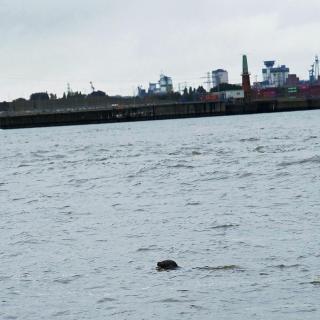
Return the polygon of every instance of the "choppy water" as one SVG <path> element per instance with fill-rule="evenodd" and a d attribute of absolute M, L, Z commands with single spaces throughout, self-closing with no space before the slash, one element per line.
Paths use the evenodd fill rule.
<path fill-rule="evenodd" d="M 320 287 L 320 111 L 304 112 L 105 125 L 0 131 L 1 152 L 0 161 L 0 319 L 137 319 L 318 319 L 320 315 L 319 299 Z M 156 272 L 156 262 L 168 258 L 176 260 L 182 269 L 169 272 Z"/>

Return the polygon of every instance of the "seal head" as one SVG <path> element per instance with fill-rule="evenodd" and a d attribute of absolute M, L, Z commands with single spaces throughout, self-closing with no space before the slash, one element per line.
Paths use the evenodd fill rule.
<path fill-rule="evenodd" d="M 178 266 L 176 262 L 172 260 L 166 260 L 164 261 L 158 262 L 157 265 L 157 269 L 160 270 L 173 270 L 177 268 L 178 268 Z"/>

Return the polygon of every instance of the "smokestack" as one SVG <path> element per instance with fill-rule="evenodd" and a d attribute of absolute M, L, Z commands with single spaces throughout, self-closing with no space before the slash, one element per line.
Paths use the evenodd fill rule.
<path fill-rule="evenodd" d="M 248 65 L 247 56 L 245 55 L 243 55 L 243 74 L 249 74 Z"/>

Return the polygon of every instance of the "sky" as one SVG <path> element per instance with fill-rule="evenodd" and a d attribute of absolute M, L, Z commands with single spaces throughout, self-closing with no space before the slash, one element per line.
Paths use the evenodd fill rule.
<path fill-rule="evenodd" d="M 105 91 L 108 95 L 133 95 L 138 85 L 148 87 L 148 83 L 158 81 L 161 73 L 172 76 L 175 88 L 185 83 L 189 86 L 204 85 L 206 72 L 223 67 L 229 72 L 229 78 L 231 83 L 240 83 L 242 54 L 248 54 L 249 68 L 253 78 L 262 79 L 263 60 L 276 60 L 278 64 L 285 64 L 302 79 L 308 79 L 308 72 L 316 54 L 320 53 L 320 42 L 318 38 L 320 27 L 320 0 L 283 0 L 279 1 L 227 0 L 163 0 L 158 2 L 147 0 L 0 0 L 0 101 L 8 101 L 21 97 L 28 98 L 31 93 L 45 91 L 61 96 L 67 89 L 68 82 L 73 91 L 90 92 L 90 80 L 96 89 Z"/>

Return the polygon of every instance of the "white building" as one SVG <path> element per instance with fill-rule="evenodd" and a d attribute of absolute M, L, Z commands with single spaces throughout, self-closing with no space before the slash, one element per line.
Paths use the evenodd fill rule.
<path fill-rule="evenodd" d="M 213 88 L 218 86 L 223 83 L 228 83 L 228 72 L 225 70 L 221 69 L 217 69 L 217 70 L 212 71 L 212 86 Z"/>
<path fill-rule="evenodd" d="M 263 81 L 263 85 L 266 87 L 280 87 L 285 85 L 289 75 L 290 71 L 290 69 L 284 65 L 278 66 L 279 67 L 274 67 L 275 61 L 265 61 L 265 68 L 262 69 Z"/>
<path fill-rule="evenodd" d="M 173 85 L 172 78 L 161 74 L 160 77 L 159 84 L 160 90 L 160 94 L 165 94 L 173 92 Z"/>
<path fill-rule="evenodd" d="M 150 94 L 167 94 L 173 92 L 173 85 L 172 78 L 161 74 L 160 77 L 160 79 L 158 83 L 149 83 L 149 87 L 148 92 Z"/>

